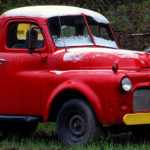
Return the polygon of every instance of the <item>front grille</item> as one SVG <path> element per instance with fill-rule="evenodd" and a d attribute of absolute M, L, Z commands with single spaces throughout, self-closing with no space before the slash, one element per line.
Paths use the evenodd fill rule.
<path fill-rule="evenodd" d="M 133 105 L 133 109 L 135 112 L 140 111 L 150 111 L 150 89 L 137 89 L 139 90 L 135 90 L 134 95 Z"/>

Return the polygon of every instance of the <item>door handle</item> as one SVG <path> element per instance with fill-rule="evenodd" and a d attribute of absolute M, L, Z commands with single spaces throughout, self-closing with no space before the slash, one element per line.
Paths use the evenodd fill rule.
<path fill-rule="evenodd" d="M 7 60 L 2 58 L 0 58 L 0 64 L 2 64 L 2 62 L 7 62 Z"/>

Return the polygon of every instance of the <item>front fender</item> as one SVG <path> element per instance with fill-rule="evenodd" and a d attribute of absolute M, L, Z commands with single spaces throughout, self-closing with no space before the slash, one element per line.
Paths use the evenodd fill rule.
<path fill-rule="evenodd" d="M 69 80 L 67 81 L 62 83 L 57 87 L 56 87 L 49 97 L 46 105 L 46 109 L 45 109 L 43 117 L 44 121 L 47 121 L 49 117 L 50 113 L 51 105 L 56 96 L 61 92 L 67 89 L 72 89 L 78 91 L 84 95 L 87 99 L 93 108 L 94 112 L 95 111 L 97 118 L 99 121 L 100 122 L 104 124 L 107 123 L 103 110 L 102 103 L 101 105 L 101 100 L 100 100 L 95 92 L 87 85 L 83 83 L 76 81 Z"/>

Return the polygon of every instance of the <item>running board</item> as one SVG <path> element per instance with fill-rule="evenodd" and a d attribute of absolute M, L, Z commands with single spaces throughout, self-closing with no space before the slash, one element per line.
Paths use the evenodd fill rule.
<path fill-rule="evenodd" d="M 9 115 L 11 116 L 7 115 L 0 115 L 0 122 L 24 122 L 31 123 L 38 122 L 42 121 L 42 117 L 32 116 L 17 116 Z"/>

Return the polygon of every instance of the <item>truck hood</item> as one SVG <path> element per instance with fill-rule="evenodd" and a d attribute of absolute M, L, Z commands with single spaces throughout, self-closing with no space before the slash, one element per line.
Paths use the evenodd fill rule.
<path fill-rule="evenodd" d="M 58 66 L 58 69 L 61 70 L 69 70 L 88 69 L 111 69 L 114 64 L 118 64 L 120 70 L 136 70 L 141 68 L 150 67 L 150 55 L 143 52 L 140 52 L 128 50 L 114 49 L 104 48 L 100 48 L 94 47 L 96 48 L 70 48 L 66 50 L 60 50 L 54 53 L 54 55 L 59 54 L 60 56 L 60 62 Z"/>

